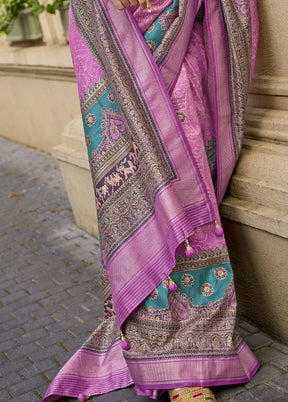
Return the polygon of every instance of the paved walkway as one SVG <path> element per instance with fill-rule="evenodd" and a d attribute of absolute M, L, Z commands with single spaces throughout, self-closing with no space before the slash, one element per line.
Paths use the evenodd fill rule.
<path fill-rule="evenodd" d="M 12 400 L 22 402 L 31 402 L 38 401 L 43 397 L 48 385 L 59 369 L 78 348 L 101 321 L 102 311 L 100 277 L 99 249 L 95 239 L 76 227 L 57 163 L 53 158 L 34 150 L 0 139 L 0 273 L 1 277 L 0 286 L 0 402 Z M 219 401 L 288 401 L 288 348 L 272 339 L 249 324 L 242 322 L 239 327 L 244 337 L 262 363 L 262 367 L 249 384 L 245 385 L 221 388 L 214 390 Z M 92 401 L 105 402 L 152 401 L 145 397 L 137 397 L 133 387 L 90 399 Z M 61 401 L 76 401 L 68 398 Z M 161 401 L 168 401 L 165 395 Z"/>

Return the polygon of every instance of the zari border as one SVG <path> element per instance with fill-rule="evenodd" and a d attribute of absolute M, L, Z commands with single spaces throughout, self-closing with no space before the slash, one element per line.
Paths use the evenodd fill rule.
<path fill-rule="evenodd" d="M 248 382 L 260 367 L 259 363 L 245 342 L 243 341 L 238 350 L 236 355 L 232 356 L 203 358 L 203 356 L 198 358 L 172 359 L 169 361 L 161 361 L 161 371 L 158 361 L 143 361 L 139 362 L 133 361 L 127 361 L 129 369 L 133 374 L 133 379 L 138 389 L 143 391 L 147 390 L 160 389 L 158 390 L 177 388 L 195 386 L 209 387 L 213 386 L 237 384 Z M 214 370 L 209 379 L 207 379 L 207 372 L 211 373 L 213 366 Z"/>
<path fill-rule="evenodd" d="M 62 396 L 67 396 L 76 397 L 80 394 L 92 395 L 110 392 L 116 389 L 123 388 L 133 384 L 133 382 L 123 356 L 119 341 L 112 346 L 107 353 L 93 353 L 87 350 L 79 349 L 60 371 L 50 385 L 46 393 L 45 402 L 52 402 L 59 399 Z"/>

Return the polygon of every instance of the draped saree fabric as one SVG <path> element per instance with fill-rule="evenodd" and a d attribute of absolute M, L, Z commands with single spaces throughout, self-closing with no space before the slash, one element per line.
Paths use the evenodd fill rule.
<path fill-rule="evenodd" d="M 257 17 L 255 0 L 153 0 L 151 13 L 134 6 L 121 12 L 108 0 L 72 0 L 70 14 L 70 47 L 77 80 L 87 148 L 95 193 L 99 224 L 104 302 L 104 321 L 79 350 L 60 371 L 49 387 L 44 400 L 53 401 L 65 396 L 95 395 L 135 383 L 138 395 L 147 395 L 154 399 L 164 390 L 177 387 L 225 385 L 250 381 L 260 364 L 235 330 L 236 306 L 233 276 L 218 210 L 237 160 L 241 146 L 244 113 L 257 45 Z M 121 350 L 120 331 L 129 342 L 129 350 Z M 177 291 L 168 290 L 171 279 L 177 284 Z M 186 243 L 194 252 L 185 253 Z"/>

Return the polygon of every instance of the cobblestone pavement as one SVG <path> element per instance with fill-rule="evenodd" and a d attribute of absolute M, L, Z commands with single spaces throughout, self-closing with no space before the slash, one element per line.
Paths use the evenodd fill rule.
<path fill-rule="evenodd" d="M 37 151 L 0 139 L 1 152 L 0 161 L 0 271 L 1 275 L 0 288 L 0 312 L 1 316 L 0 333 L 0 402 L 12 400 L 23 402 L 39 401 L 43 397 L 48 385 L 59 369 L 78 348 L 101 321 L 102 313 L 102 294 L 99 275 L 99 249 L 95 239 L 75 226 L 70 206 L 66 196 L 62 180 L 57 163 L 53 158 Z M 219 401 L 288 401 L 288 348 L 277 342 L 247 323 L 242 322 L 239 327 L 244 337 L 261 362 L 262 367 L 249 384 L 245 385 L 219 388 L 214 390 Z M 134 388 L 133 387 L 90 399 L 99 402 L 151 401 L 145 397 L 137 397 Z M 67 398 L 61 401 L 75 401 L 75 399 Z M 164 395 L 161 400 L 169 400 Z"/>

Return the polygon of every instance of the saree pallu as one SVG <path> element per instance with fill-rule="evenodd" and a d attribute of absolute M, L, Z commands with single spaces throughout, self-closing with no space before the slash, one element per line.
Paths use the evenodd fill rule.
<path fill-rule="evenodd" d="M 104 320 L 87 341 L 60 371 L 47 390 L 44 401 L 53 401 L 65 396 L 84 398 L 134 384 L 138 394 L 156 399 L 164 390 L 178 387 L 235 384 L 249 381 L 260 364 L 235 329 L 236 303 L 232 271 L 219 216 L 218 206 L 223 197 L 240 151 L 243 129 L 243 118 L 256 52 L 258 26 L 256 0 L 153 0 L 151 14 L 137 6 L 119 12 L 109 0 L 72 0 L 70 14 L 70 47 L 77 80 L 86 142 L 96 199 L 99 224 L 104 302 Z M 121 331 L 129 343 L 128 350 L 121 350 Z M 171 291 L 170 283 L 176 283 L 178 289 Z"/>

